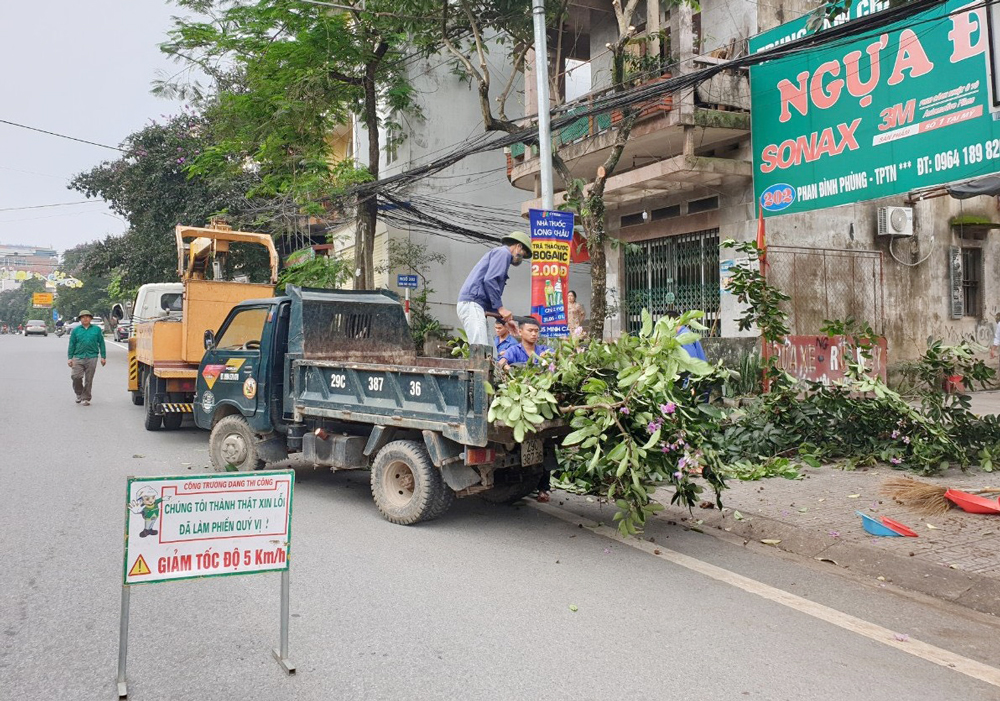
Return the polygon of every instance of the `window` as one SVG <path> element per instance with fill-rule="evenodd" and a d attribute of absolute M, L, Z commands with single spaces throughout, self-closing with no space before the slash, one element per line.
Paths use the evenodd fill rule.
<path fill-rule="evenodd" d="M 625 254 L 625 281 L 626 327 L 633 334 L 641 328 L 641 310 L 648 309 L 655 319 L 661 317 L 672 309 L 681 312 L 694 309 L 704 311 L 706 317 L 701 321 L 710 328 L 704 335 L 719 336 L 720 301 L 719 249 L 719 229 L 691 233 L 639 242 L 629 247 Z"/>
<path fill-rule="evenodd" d="M 712 210 L 719 208 L 719 196 L 713 196 L 705 198 L 690 201 L 688 204 L 688 214 L 694 214 Z"/>
<path fill-rule="evenodd" d="M 170 312 L 175 312 L 182 311 L 183 307 L 183 298 L 182 293 L 166 293 L 161 295 L 160 302 L 161 309 Z"/>
<path fill-rule="evenodd" d="M 681 209 L 679 204 L 669 206 L 652 210 L 651 215 L 652 222 L 671 218 L 679 217 L 681 213 Z"/>
<path fill-rule="evenodd" d="M 978 248 L 962 248 L 962 286 L 964 305 L 964 316 L 982 318 L 982 288 L 981 284 L 982 270 L 982 251 Z"/>
<path fill-rule="evenodd" d="M 239 312 L 232 318 L 220 337 L 216 341 L 216 347 L 221 350 L 257 350 L 260 346 L 260 341 L 263 329 L 269 310 L 268 308 L 251 308 Z"/>
<path fill-rule="evenodd" d="M 644 223 L 645 219 L 643 211 L 635 214 L 625 215 L 620 218 L 620 224 L 621 228 L 640 225 Z"/>

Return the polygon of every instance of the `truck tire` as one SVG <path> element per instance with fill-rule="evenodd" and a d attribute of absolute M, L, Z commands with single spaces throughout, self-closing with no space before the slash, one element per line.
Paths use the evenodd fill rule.
<path fill-rule="evenodd" d="M 145 403 L 144 422 L 144 426 L 147 431 L 159 431 L 162 425 L 162 415 L 155 414 L 155 408 L 154 393 L 152 392 L 153 382 L 153 374 L 150 370 L 145 376 L 144 385 L 144 396 L 149 399 Z"/>
<path fill-rule="evenodd" d="M 249 471 L 263 469 L 265 463 L 258 455 L 255 435 L 242 415 L 230 414 L 217 422 L 211 430 L 209 451 L 212 464 L 216 471 L 230 471 L 233 467 L 237 471 Z"/>
<path fill-rule="evenodd" d="M 479 494 L 480 498 L 490 503 L 497 504 L 512 504 L 529 495 L 536 490 L 542 474 L 541 466 L 529 468 L 513 468 L 504 471 L 513 473 L 507 479 L 488 490 Z"/>
<path fill-rule="evenodd" d="M 137 391 L 134 391 L 129 394 L 131 394 L 131 398 L 133 405 L 140 406 L 144 405 L 144 397 L 142 393 Z"/>
<path fill-rule="evenodd" d="M 371 470 L 371 490 L 376 506 L 387 521 L 402 525 L 410 525 L 435 518 L 445 512 L 450 506 L 454 497 L 452 490 L 445 484 L 440 472 L 433 464 L 424 445 L 419 441 L 401 440 L 391 442 L 381 449 L 377 455 Z"/>
<path fill-rule="evenodd" d="M 162 419 L 163 423 L 163 428 L 169 430 L 176 430 L 181 427 L 183 420 L 183 414 L 179 413 L 169 413 L 163 415 Z"/>

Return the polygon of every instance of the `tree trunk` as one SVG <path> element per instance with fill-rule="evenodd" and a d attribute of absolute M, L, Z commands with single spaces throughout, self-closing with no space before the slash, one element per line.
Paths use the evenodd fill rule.
<path fill-rule="evenodd" d="M 374 289 L 374 247 L 378 208 L 377 197 L 372 195 L 358 203 L 355 246 L 355 266 L 354 289 Z M 363 118 L 368 138 L 368 169 L 373 179 L 378 181 L 380 166 L 380 145 L 375 74 L 377 64 L 369 63 L 366 68 L 363 84 L 365 95 L 364 99 Z"/>
<path fill-rule="evenodd" d="M 594 212 L 593 216 L 585 218 L 584 227 L 587 238 L 591 264 L 591 279 L 592 289 L 591 302 L 590 337 L 598 340 L 603 339 L 604 329 L 607 313 L 607 272 L 605 223 L 603 198 L 596 203 L 592 201 L 591 206 L 598 205 L 601 213 Z"/>

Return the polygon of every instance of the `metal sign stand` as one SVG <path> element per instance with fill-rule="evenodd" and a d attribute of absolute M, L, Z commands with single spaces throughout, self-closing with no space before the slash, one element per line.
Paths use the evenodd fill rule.
<path fill-rule="evenodd" d="M 288 658 L 289 618 L 289 591 L 290 567 L 281 572 L 280 630 L 280 647 L 272 650 L 272 654 L 288 675 L 294 675 L 296 670 L 295 666 Z"/>
<path fill-rule="evenodd" d="M 123 585 L 122 590 L 120 622 L 120 632 L 118 662 L 117 685 L 119 699 L 127 697 L 126 670 L 129 618 L 130 594 L 130 585 Z"/>
<path fill-rule="evenodd" d="M 274 657 L 288 675 L 295 675 L 296 667 L 288 657 L 289 637 L 289 598 L 290 566 L 281 572 L 280 615 L 280 640 L 279 647 L 271 650 Z M 123 585 L 122 590 L 118 663 L 117 682 L 118 699 L 127 698 L 126 666 L 127 656 L 130 600 L 130 585 Z"/>

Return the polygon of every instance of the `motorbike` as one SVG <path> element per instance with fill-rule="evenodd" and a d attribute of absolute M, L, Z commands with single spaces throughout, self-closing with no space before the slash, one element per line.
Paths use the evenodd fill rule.
<path fill-rule="evenodd" d="M 65 333 L 66 332 L 64 328 L 65 327 L 57 327 L 55 331 L 55 335 L 58 337 L 62 337 Z"/>

